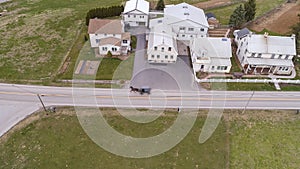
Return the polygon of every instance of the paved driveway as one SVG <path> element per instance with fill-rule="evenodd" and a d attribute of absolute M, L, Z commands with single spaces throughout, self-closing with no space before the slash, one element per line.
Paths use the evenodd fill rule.
<path fill-rule="evenodd" d="M 189 65 L 180 58 L 178 58 L 177 62 L 173 64 L 158 64 L 148 63 L 146 59 L 146 41 L 145 34 L 137 34 L 137 44 L 134 64 L 133 75 L 130 85 L 136 87 L 148 86 L 153 89 L 174 90 L 198 90 L 200 89 L 194 79 L 192 70 Z"/>

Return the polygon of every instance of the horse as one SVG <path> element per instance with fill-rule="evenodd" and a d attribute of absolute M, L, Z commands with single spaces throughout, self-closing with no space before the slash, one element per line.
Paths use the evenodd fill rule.
<path fill-rule="evenodd" d="M 139 88 L 135 88 L 132 86 L 130 86 L 130 90 L 131 88 L 130 92 L 139 92 Z"/>

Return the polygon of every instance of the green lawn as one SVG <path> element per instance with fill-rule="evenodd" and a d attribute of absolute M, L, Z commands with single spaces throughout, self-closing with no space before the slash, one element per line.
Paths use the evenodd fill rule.
<path fill-rule="evenodd" d="M 213 135 L 208 141 L 203 144 L 198 144 L 198 138 L 205 120 L 206 110 L 201 110 L 201 114 L 197 119 L 192 129 L 185 139 L 172 149 L 160 155 L 149 158 L 135 159 L 125 158 L 109 153 L 93 143 L 85 133 L 79 124 L 73 109 L 69 108 L 59 109 L 57 113 L 47 115 L 43 112 L 39 112 L 31 117 L 25 122 L 20 123 L 23 127 L 16 128 L 5 137 L 0 138 L 0 168 L 6 169 L 15 168 L 75 168 L 138 169 L 142 168 L 147 169 L 175 168 L 182 169 L 200 168 L 198 169 L 216 169 L 229 167 L 233 169 L 264 168 L 264 169 L 283 168 L 296 168 L 300 166 L 299 154 L 300 146 L 299 142 L 300 122 L 300 116 L 291 111 L 263 111 L 249 110 L 242 114 L 240 110 L 226 110 L 223 118 Z M 176 117 L 177 113 L 170 110 L 165 111 L 163 115 L 153 122 L 145 124 L 140 124 L 134 123 L 118 115 L 114 109 L 102 109 L 107 122 L 119 132 L 136 137 L 148 137 L 162 132 L 171 126 Z"/>
<path fill-rule="evenodd" d="M 66 55 L 75 40 L 77 35 L 82 27 L 84 27 L 85 15 L 88 10 L 92 8 L 103 6 L 119 5 L 122 0 L 103 0 L 99 1 L 85 0 L 62 1 L 58 0 L 36 0 L 32 1 L 14 0 L 14 1 L 0 5 L 3 8 L 7 9 L 10 15 L 0 18 L 0 35 L 1 39 L 0 44 L 0 80 L 5 80 L 7 81 L 19 79 L 35 80 L 50 79 L 54 77 Z"/>
<path fill-rule="evenodd" d="M 224 168 L 227 154 L 225 150 L 225 139 L 226 135 L 225 131 L 224 122 L 221 123 L 212 137 L 204 144 L 198 144 L 198 138 L 204 122 L 204 118 L 199 118 L 196 122 L 193 128 L 187 137 L 178 145 L 166 153 L 151 158 L 135 159 L 125 158 L 111 154 L 99 147 L 90 140 L 82 129 L 78 122 L 77 118 L 74 114 L 70 115 L 62 115 L 61 111 L 67 112 L 71 110 L 62 110 L 56 114 L 47 115 L 40 115 L 43 119 L 35 121 L 24 128 L 12 134 L 10 138 L 4 143 L 0 143 L 0 168 L 41 168 L 45 169 L 50 168 L 84 168 L 129 169 L 139 169 L 143 168 L 147 169 L 176 168 L 196 168 L 197 164 L 201 168 Z M 167 116 L 161 117 L 152 123 L 139 125 L 129 121 L 119 116 L 106 115 L 106 119 L 115 129 L 126 134 L 130 134 L 136 137 L 143 137 L 157 134 L 163 131 L 171 125 L 176 117 L 176 113 L 168 111 Z M 115 111 L 108 109 L 109 114 Z"/>

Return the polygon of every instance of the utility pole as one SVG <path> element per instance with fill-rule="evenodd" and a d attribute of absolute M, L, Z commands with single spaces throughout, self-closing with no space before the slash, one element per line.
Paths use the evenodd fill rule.
<path fill-rule="evenodd" d="M 39 99 L 44 109 L 44 111 L 47 111 L 45 106 L 39 94 L 37 94 L 37 96 Z"/>
<path fill-rule="evenodd" d="M 243 115 L 246 110 L 255 92 L 256 91 L 252 91 L 252 93 L 247 102 L 242 113 Z"/>

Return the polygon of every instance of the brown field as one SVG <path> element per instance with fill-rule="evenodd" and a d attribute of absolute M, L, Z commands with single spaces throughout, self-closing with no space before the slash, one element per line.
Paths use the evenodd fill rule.
<path fill-rule="evenodd" d="M 300 14 L 300 4 L 299 2 L 297 3 L 287 3 L 283 4 L 281 8 L 279 8 L 276 12 L 269 15 L 267 15 L 251 24 L 250 27 L 252 29 L 259 32 L 263 30 L 264 28 L 277 33 L 282 34 L 286 34 L 290 33 L 291 29 L 291 26 L 298 22 L 298 16 L 296 15 Z"/>

